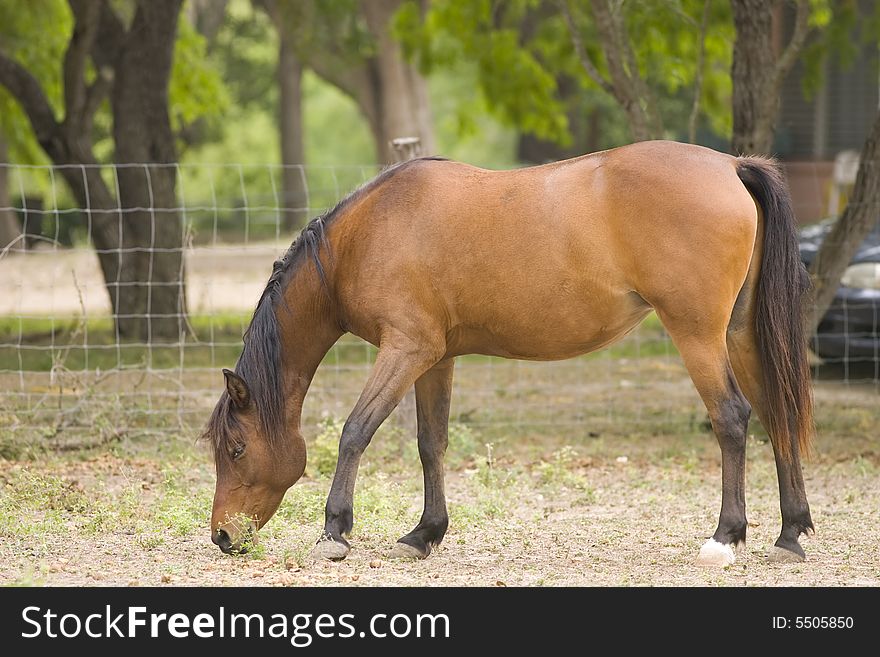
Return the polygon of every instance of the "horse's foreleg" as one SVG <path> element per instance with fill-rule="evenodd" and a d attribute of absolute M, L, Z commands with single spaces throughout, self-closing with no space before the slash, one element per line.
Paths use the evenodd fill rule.
<path fill-rule="evenodd" d="M 410 532 L 401 538 L 391 553 L 391 557 L 408 558 L 426 558 L 434 546 L 440 544 L 448 527 L 448 517 L 444 486 L 444 458 L 448 442 L 448 422 L 451 397 L 454 360 L 448 359 L 437 364 L 418 379 L 415 385 L 416 400 L 418 447 L 424 475 L 424 510 L 418 525 Z"/>
<path fill-rule="evenodd" d="M 350 547 L 345 537 L 351 531 L 353 524 L 353 496 L 358 467 L 362 455 L 377 429 L 397 405 L 405 393 L 421 375 L 437 361 L 434 350 L 412 344 L 407 338 L 395 335 L 383 340 L 369 379 L 343 429 L 340 441 L 336 470 L 325 508 L 325 523 L 322 535 L 312 552 L 313 557 L 341 560 L 348 554 Z"/>
<path fill-rule="evenodd" d="M 701 548 L 698 559 L 700 565 L 729 565 L 735 562 L 737 548 L 745 543 L 747 523 L 745 511 L 745 471 L 747 427 L 751 411 L 750 405 L 740 390 L 729 359 L 724 334 L 702 337 L 688 336 L 676 342 L 689 373 L 706 407 L 722 453 L 722 502 L 718 525 L 712 537 Z"/>

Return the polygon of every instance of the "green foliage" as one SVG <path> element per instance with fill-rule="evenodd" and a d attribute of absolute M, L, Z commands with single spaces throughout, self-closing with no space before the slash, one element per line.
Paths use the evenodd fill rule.
<path fill-rule="evenodd" d="M 62 104 L 62 71 L 60 66 L 72 28 L 72 20 L 67 3 L 63 0 L 35 0 L 25 3 L 15 0 L 0 0 L 0 49 L 32 73 L 41 83 L 48 100 L 59 115 Z M 35 139 L 28 119 L 18 103 L 4 87 L 0 86 L 0 133 L 9 144 L 9 156 L 12 161 L 30 163 L 44 163 L 46 159 Z"/>
<path fill-rule="evenodd" d="M 227 7 L 226 19 L 216 37 L 209 55 L 218 68 L 227 90 L 234 102 L 229 110 L 233 112 L 257 108 L 269 112 L 274 112 L 278 94 L 275 73 L 278 50 L 278 36 L 265 12 L 257 11 L 249 0 L 232 0 Z"/>
<path fill-rule="evenodd" d="M 352 64 L 356 64 L 375 55 L 376 45 L 363 20 L 359 7 L 360 0 L 279 0 L 279 6 L 283 28 L 291 31 L 295 38 L 294 46 L 303 62 L 313 57 L 323 57 L 329 55 L 342 58 Z"/>
<path fill-rule="evenodd" d="M 310 476 L 323 475 L 330 475 L 335 471 L 338 452 L 338 445 L 344 422 L 334 418 L 326 418 L 318 434 L 308 446 L 307 457 L 307 468 Z"/>
<path fill-rule="evenodd" d="M 880 38 L 880 4 L 874 2 L 873 11 L 864 11 L 865 5 L 854 1 L 811 0 L 811 10 L 810 23 L 815 30 L 816 36 L 806 47 L 802 56 L 804 65 L 803 90 L 805 97 L 809 98 L 821 88 L 825 77 L 825 62 L 831 59 L 844 68 L 850 67 L 866 46 L 873 44 L 875 48 Z"/>
<path fill-rule="evenodd" d="M 25 3 L 12 0 L 0 0 L 0 46 L 4 54 L 16 60 L 38 80 L 59 121 L 63 118 L 63 60 L 73 30 L 73 16 L 65 0 L 35 0 Z M 205 40 L 189 23 L 182 12 L 179 20 L 174 65 L 169 85 L 169 111 L 174 129 L 178 132 L 200 119 L 216 123 L 229 103 L 229 96 L 215 64 L 207 55 Z M 0 86 L 0 132 L 9 144 L 11 161 L 21 163 L 47 163 L 46 157 L 35 140 L 29 121 L 18 103 L 4 87 Z M 96 113 L 93 138 L 96 154 L 101 161 L 110 161 L 113 152 L 109 103 L 104 102 Z M 134 2 L 115 2 L 112 7 L 125 18 L 134 13 Z M 86 79 L 93 79 L 94 71 L 88 70 Z M 131 21 L 124 18 L 123 23 L 127 25 Z"/>
<path fill-rule="evenodd" d="M 642 1 L 634 4 L 627 13 L 627 25 L 638 60 L 645 76 L 661 99 L 661 109 L 673 134 L 683 136 L 686 132 L 686 117 L 693 101 L 693 90 L 699 57 L 700 31 L 704 0 L 669 0 L 661 3 Z M 704 41 L 705 55 L 701 101 L 702 115 L 715 133 L 726 140 L 733 128 L 730 108 L 732 89 L 730 74 L 732 62 L 732 45 L 735 35 L 729 1 L 710 0 L 708 23 Z"/>
<path fill-rule="evenodd" d="M 324 166 L 346 164 L 360 165 L 374 163 L 376 159 L 374 144 L 368 125 L 354 101 L 337 88 L 325 82 L 309 70 L 303 75 L 304 115 L 304 145 L 306 162 L 310 165 Z M 352 190 L 343 188 L 342 194 Z"/>
<path fill-rule="evenodd" d="M 541 484 L 551 489 L 565 488 L 580 492 L 580 503 L 586 503 L 592 501 L 595 494 L 589 485 L 587 479 L 579 472 L 577 460 L 578 455 L 573 447 L 567 445 L 554 452 L 549 460 L 542 461 L 534 468 Z"/>
<path fill-rule="evenodd" d="M 395 19 L 394 32 L 408 55 L 415 56 L 422 71 L 429 74 L 439 68 L 455 66 L 466 60 L 477 63 L 478 82 L 488 108 L 508 124 L 540 137 L 566 143 L 570 140 L 566 115 L 557 94 L 557 80 L 538 59 L 534 51 L 521 46 L 517 21 L 523 20 L 526 10 L 536 4 L 533 0 L 519 0 L 497 7 L 487 0 L 473 2 L 460 0 L 442 0 L 433 4 L 422 23 L 417 2 L 411 1 L 404 4 Z M 507 21 L 499 26 L 498 13 L 503 13 Z M 469 129 L 468 123 L 463 123 L 464 131 Z"/>
<path fill-rule="evenodd" d="M 468 425 L 460 422 L 450 422 L 448 429 L 448 445 L 446 457 L 446 462 L 449 468 L 454 470 L 472 462 L 477 456 L 479 449 L 484 443 L 478 433 Z"/>
<path fill-rule="evenodd" d="M 611 114 L 617 127 L 624 122 L 621 111 L 587 75 L 573 50 L 568 29 L 556 5 L 548 0 L 513 0 L 502 4 L 485 0 L 436 0 L 423 18 L 417 0 L 408 0 L 396 15 L 395 32 L 405 50 L 427 74 L 454 67 L 464 60 L 476 62 L 479 88 L 490 111 L 518 130 L 565 145 L 572 139 L 571 116 L 581 117 L 593 110 Z M 667 0 L 660 3 L 643 0 L 620 4 L 640 70 L 659 99 L 661 112 L 675 134 L 684 134 L 691 105 L 699 48 L 700 24 L 704 0 Z M 702 97 L 702 113 L 713 131 L 725 134 L 730 131 L 730 64 L 733 29 L 728 2 L 713 0 L 710 8 Z M 586 49 L 606 76 L 604 59 L 589 11 L 583 9 L 575 11 Z M 566 79 L 576 80 L 580 88 L 573 96 L 561 83 Z M 463 134 L 470 127 L 462 121 Z"/>
<path fill-rule="evenodd" d="M 177 132 L 200 119 L 214 124 L 218 121 L 230 103 L 230 97 L 216 65 L 213 60 L 207 57 L 207 47 L 204 37 L 196 31 L 183 13 L 179 20 L 173 67 L 169 87 L 169 111 L 173 129 Z"/>

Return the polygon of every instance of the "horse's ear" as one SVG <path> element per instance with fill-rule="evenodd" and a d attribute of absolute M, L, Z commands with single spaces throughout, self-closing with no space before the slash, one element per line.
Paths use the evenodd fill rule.
<path fill-rule="evenodd" d="M 234 372 L 228 369 L 222 369 L 225 379 L 226 388 L 235 407 L 239 409 L 245 409 L 250 403 L 250 393 L 246 382 L 238 375 Z"/>

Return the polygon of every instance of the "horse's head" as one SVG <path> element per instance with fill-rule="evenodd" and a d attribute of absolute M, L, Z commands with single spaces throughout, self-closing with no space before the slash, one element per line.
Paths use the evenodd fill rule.
<path fill-rule="evenodd" d="M 306 447 L 301 435 L 295 431 L 281 439 L 266 434 L 266 423 L 261 418 L 247 382 L 236 373 L 224 369 L 226 389 L 217 404 L 207 425 L 205 436 L 213 448 L 217 477 L 211 522 L 212 540 L 225 553 L 244 552 L 255 537 L 255 532 L 267 522 L 278 508 L 286 491 L 302 476 L 306 462 Z"/>

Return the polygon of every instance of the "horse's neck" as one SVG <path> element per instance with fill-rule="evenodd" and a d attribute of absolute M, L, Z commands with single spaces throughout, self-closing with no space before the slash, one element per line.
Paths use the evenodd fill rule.
<path fill-rule="evenodd" d="M 333 305 L 312 267 L 308 266 L 295 273 L 284 292 L 284 298 L 276 307 L 276 315 L 278 319 L 286 403 L 287 421 L 298 428 L 304 399 L 315 372 L 326 354 L 343 333 L 335 316 Z"/>

